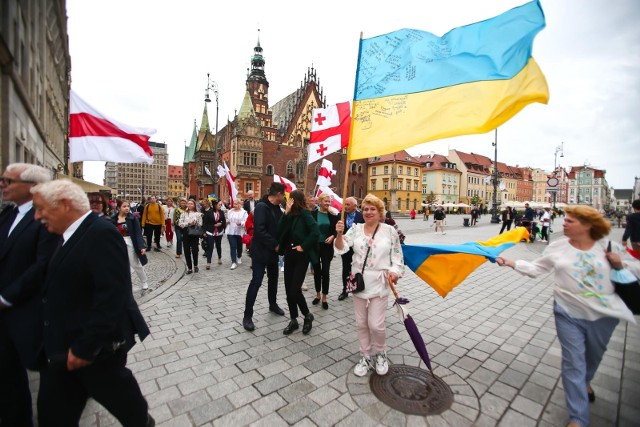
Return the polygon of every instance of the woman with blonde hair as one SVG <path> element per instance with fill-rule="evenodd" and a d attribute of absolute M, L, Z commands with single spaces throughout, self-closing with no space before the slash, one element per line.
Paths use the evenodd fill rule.
<path fill-rule="evenodd" d="M 629 255 L 621 245 L 605 238 L 611 230 L 611 223 L 596 210 L 587 206 L 567 206 L 563 229 L 565 238 L 550 243 L 540 258 L 533 261 L 513 261 L 504 257 L 498 257 L 495 262 L 500 266 L 508 266 L 524 275 L 535 277 L 553 271 L 555 283 L 554 292 L 554 313 L 556 328 L 562 351 L 561 373 L 566 401 L 569 413 L 569 427 L 589 426 L 589 402 L 595 401 L 595 394 L 590 385 L 604 354 L 612 334 L 620 319 L 636 324 L 632 313 L 614 290 L 610 275 L 612 269 L 627 269 L 640 279 L 640 262 Z M 612 251 L 607 251 L 610 242 Z"/>
<path fill-rule="evenodd" d="M 329 211 L 331 204 L 331 196 L 328 194 L 321 194 L 317 199 L 317 209 L 311 211 L 312 215 L 318 226 L 319 233 L 318 250 L 319 255 L 318 260 L 313 266 L 314 281 L 316 293 L 316 297 L 311 303 L 316 306 L 321 300 L 323 309 L 328 310 L 327 296 L 329 291 L 330 273 L 330 268 L 334 253 L 333 243 L 336 233 L 335 227 L 339 217 Z"/>
<path fill-rule="evenodd" d="M 376 196 L 369 194 L 362 200 L 361 209 L 364 219 L 364 224 L 354 224 L 344 236 L 344 221 L 339 221 L 336 225 L 337 236 L 334 241 L 336 252 L 341 255 L 352 248 L 354 252 L 352 263 L 352 273 L 362 272 L 366 289 L 353 294 L 353 300 L 357 331 L 362 357 L 354 369 L 355 376 L 365 376 L 370 370 L 375 369 L 378 375 L 385 375 L 388 371 L 388 360 L 386 354 L 386 335 L 385 325 L 387 304 L 390 291 L 388 280 L 395 282 L 404 274 L 403 254 L 398 234 L 395 228 L 380 221 L 385 215 L 384 203 Z M 374 355 L 376 360 L 371 360 Z"/>
<path fill-rule="evenodd" d="M 230 247 L 230 254 L 232 263 L 230 269 L 233 270 L 240 264 L 242 264 L 242 252 L 243 254 L 242 238 L 246 232 L 245 227 L 248 215 L 247 211 L 243 207 L 243 202 L 241 198 L 239 198 L 233 201 L 233 208 L 227 212 L 227 225 L 226 232 Z"/>
<path fill-rule="evenodd" d="M 193 271 L 198 272 L 198 263 L 199 241 L 201 236 L 193 233 L 199 226 L 201 229 L 203 222 L 202 215 L 203 214 L 197 211 L 195 200 L 188 199 L 186 210 L 182 212 L 178 223 L 183 230 L 183 243 L 186 263 L 188 269 L 186 274 L 191 274 Z"/>

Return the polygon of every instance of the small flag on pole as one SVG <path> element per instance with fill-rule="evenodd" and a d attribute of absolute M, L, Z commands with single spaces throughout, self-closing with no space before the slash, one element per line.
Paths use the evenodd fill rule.
<path fill-rule="evenodd" d="M 322 161 L 321 167 L 318 173 L 317 186 L 320 187 L 330 187 L 332 179 L 336 172 L 337 171 L 333 170 L 332 162 L 324 158 Z"/>
<path fill-rule="evenodd" d="M 349 102 L 343 102 L 326 108 L 314 109 L 312 113 L 312 118 L 310 140 L 308 147 L 308 164 L 318 160 L 334 152 L 347 147 L 349 142 L 350 122 L 351 122 Z"/>

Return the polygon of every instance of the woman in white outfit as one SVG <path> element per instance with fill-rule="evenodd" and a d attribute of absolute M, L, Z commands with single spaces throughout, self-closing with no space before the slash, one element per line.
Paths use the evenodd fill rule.
<path fill-rule="evenodd" d="M 131 270 L 135 271 L 142 285 L 142 289 L 145 290 L 149 287 L 146 275 L 142 261 L 146 262 L 146 245 L 143 239 L 140 225 L 137 218 L 130 213 L 130 205 L 128 201 L 124 200 L 117 200 L 117 213 L 110 217 L 111 220 L 121 233 L 126 243 L 129 256 L 130 266 Z"/>
<path fill-rule="evenodd" d="M 243 250 L 242 238 L 246 232 L 245 226 L 248 215 L 247 211 L 243 209 L 243 204 L 242 199 L 239 198 L 233 201 L 233 208 L 226 213 L 227 217 L 227 225 L 226 232 L 230 246 L 230 253 L 232 263 L 230 269 L 234 270 L 238 265 L 242 263 L 241 259 Z"/>
<path fill-rule="evenodd" d="M 364 199 L 361 207 L 365 224 L 354 224 L 343 237 L 344 222 L 339 220 L 336 226 L 337 235 L 334 241 L 334 246 L 339 256 L 353 248 L 352 273 L 361 272 L 365 261 L 364 274 L 365 290 L 353 294 L 353 299 L 358 337 L 360 345 L 361 359 L 354 369 L 355 376 L 364 376 L 375 367 L 377 375 L 385 375 L 388 371 L 388 363 L 386 352 L 385 322 L 388 297 L 391 292 L 388 283 L 389 278 L 395 283 L 404 273 L 403 255 L 398 234 L 394 227 L 380 222 L 385 212 L 384 203 L 374 195 L 368 194 Z M 375 361 L 371 359 L 375 355 Z"/>

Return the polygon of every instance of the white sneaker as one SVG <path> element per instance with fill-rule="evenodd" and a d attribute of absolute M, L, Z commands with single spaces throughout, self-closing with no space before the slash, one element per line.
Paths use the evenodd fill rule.
<path fill-rule="evenodd" d="M 149 287 L 148 283 L 143 283 L 142 286 L 142 290 L 147 290 Z"/>
<path fill-rule="evenodd" d="M 376 368 L 376 373 L 381 376 L 387 374 L 389 368 L 388 361 L 386 354 L 387 353 L 379 353 L 376 357 L 376 363 L 375 370 Z"/>
<path fill-rule="evenodd" d="M 280 271 L 283 272 L 284 272 L 284 266 L 282 266 L 281 268 L 280 266 Z"/>
<path fill-rule="evenodd" d="M 370 357 L 363 356 L 354 369 L 354 374 L 357 376 L 361 377 L 366 375 L 369 371 L 373 369 L 372 362 Z"/>
<path fill-rule="evenodd" d="M 442 235 L 446 235 L 446 232 L 442 232 Z"/>
<path fill-rule="evenodd" d="M 237 258 L 237 264 L 240 265 L 242 264 L 242 262 L 241 258 Z"/>
<path fill-rule="evenodd" d="M 230 267 L 230 270 L 233 270 L 237 268 L 237 264 L 236 263 L 232 263 Z"/>
<path fill-rule="evenodd" d="M 548 242 L 544 239 L 541 239 L 540 242 L 544 243 Z"/>

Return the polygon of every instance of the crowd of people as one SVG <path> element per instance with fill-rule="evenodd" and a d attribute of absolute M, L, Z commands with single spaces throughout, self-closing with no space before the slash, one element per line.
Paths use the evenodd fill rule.
<path fill-rule="evenodd" d="M 238 267 L 248 252 L 252 275 L 247 287 L 242 325 L 247 332 L 255 331 L 254 306 L 266 273 L 269 311 L 278 316 L 287 315 L 277 302 L 279 275 L 282 271 L 289 319 L 282 333 L 287 336 L 299 329 L 305 335 L 312 333 L 315 318 L 302 291 L 308 270 L 312 268 L 315 291 L 311 304 L 329 310 L 330 270 L 335 257 L 340 256 L 342 281 L 337 301 L 352 300 L 360 357 L 352 372 L 361 377 L 372 371 L 384 376 L 389 371 L 385 324 L 390 288 L 405 272 L 402 247 L 405 237 L 379 197 L 368 194 L 359 205 L 354 197 L 345 197 L 343 218 L 331 209 L 330 196 L 308 197 L 298 189 L 286 195 L 284 183 L 272 183 L 265 195 L 256 201 L 251 191 L 227 204 L 215 199 L 182 199 L 161 201 L 152 196 L 134 212 L 128 200 L 111 201 L 101 193 L 84 193 L 80 187 L 66 180 L 51 181 L 51 172 L 38 166 L 20 163 L 9 165 L 0 178 L 3 201 L 12 203 L 0 213 L 0 377 L 0 417 L 3 425 L 34 425 L 27 369 L 40 371 L 40 385 L 37 403 L 39 426 L 77 425 L 88 397 L 96 399 L 124 425 L 153 426 L 155 422 L 133 373 L 126 367 L 127 351 L 151 333 L 133 297 L 131 274 L 136 274 L 144 290 L 149 288 L 145 267 L 149 250 L 161 251 L 162 234 L 178 260 L 184 256 L 187 274 L 199 273 L 199 258 L 204 257 L 210 271 L 215 247 L 218 266 L 222 265 L 222 239 L 227 235 L 232 271 Z M 562 352 L 561 373 L 571 427 L 589 424 L 589 403 L 596 398 L 591 382 L 619 320 L 635 323 L 634 316 L 615 292 L 610 277 L 611 270 L 626 269 L 640 278 L 640 262 L 626 251 L 627 241 L 632 249 L 640 249 L 640 199 L 633 202 L 634 213 L 629 215 L 622 244 L 606 240 L 612 225 L 597 210 L 583 206 L 567 208 L 563 225 L 564 237 L 548 245 L 540 258 L 529 262 L 499 257 L 496 262 L 531 277 L 554 272 L 554 315 Z M 541 221 L 543 241 L 548 241 L 548 230 L 553 219 L 547 208 L 539 216 L 529 208 L 522 216 Z M 503 213 L 500 233 L 511 228 L 518 214 L 510 208 Z M 438 208 L 433 212 L 436 231 L 444 235 L 445 210 Z M 349 295 L 350 284 L 360 274 L 365 288 Z"/>

